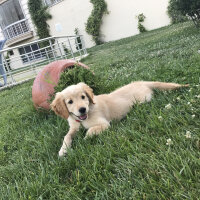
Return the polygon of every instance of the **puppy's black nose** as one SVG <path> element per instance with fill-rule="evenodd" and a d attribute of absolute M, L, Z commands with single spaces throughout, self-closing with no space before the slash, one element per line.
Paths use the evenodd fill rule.
<path fill-rule="evenodd" d="M 86 112 L 86 108 L 85 107 L 81 107 L 79 110 L 80 113 L 83 114 Z"/>

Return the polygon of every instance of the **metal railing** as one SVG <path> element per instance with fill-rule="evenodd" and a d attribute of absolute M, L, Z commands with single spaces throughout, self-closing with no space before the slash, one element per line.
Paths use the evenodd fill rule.
<path fill-rule="evenodd" d="M 49 7 L 54 5 L 64 0 L 43 0 L 43 1 L 46 6 L 50 6 Z"/>
<path fill-rule="evenodd" d="M 29 32 L 30 32 L 30 30 L 27 19 L 23 19 L 23 20 L 18 21 L 12 24 L 11 24 L 3 29 L 3 33 L 6 39 L 7 38 L 9 40 L 21 35 L 26 33 Z"/>
<path fill-rule="evenodd" d="M 41 69 L 49 63 L 57 60 L 68 59 L 73 59 L 78 61 L 82 58 L 86 57 L 88 54 L 85 45 L 84 40 L 82 35 L 76 35 L 74 36 L 51 37 L 47 38 L 38 40 L 28 43 L 10 48 L 5 49 L 0 51 L 0 54 L 2 57 L 3 62 L 0 65 L 1 70 L 0 79 L 0 90 L 23 82 L 34 78 Z"/>

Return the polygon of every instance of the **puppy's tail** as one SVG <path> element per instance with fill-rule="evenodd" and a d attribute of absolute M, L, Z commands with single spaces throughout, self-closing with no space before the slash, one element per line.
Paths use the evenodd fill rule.
<path fill-rule="evenodd" d="M 173 83 L 157 82 L 146 82 L 146 84 L 149 88 L 153 89 L 166 90 L 172 90 L 184 87 L 189 87 L 189 84 L 181 85 L 182 84 Z"/>

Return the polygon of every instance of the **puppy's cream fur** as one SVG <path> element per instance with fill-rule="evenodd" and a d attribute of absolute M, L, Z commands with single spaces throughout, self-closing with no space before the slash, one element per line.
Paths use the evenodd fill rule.
<path fill-rule="evenodd" d="M 182 87 L 186 87 L 189 85 L 182 85 L 174 83 L 152 82 L 138 81 L 140 82 L 134 82 L 124 86 L 116 90 L 109 94 L 104 94 L 96 96 L 94 95 L 92 90 L 89 86 L 84 83 L 80 83 L 76 85 L 72 85 L 68 87 L 61 92 L 57 93 L 55 98 L 51 105 L 51 107 L 55 113 L 68 120 L 70 128 L 67 134 L 64 138 L 63 144 L 59 152 L 59 156 L 63 156 L 71 145 L 72 139 L 77 131 L 78 131 L 81 124 L 88 130 L 86 134 L 86 138 L 100 133 L 106 129 L 110 126 L 110 122 L 114 119 L 122 119 L 130 110 L 132 106 L 136 103 L 142 103 L 146 101 L 150 101 L 153 93 L 153 89 L 167 90 L 171 90 L 176 89 Z M 82 115 L 79 110 L 84 107 L 86 111 L 84 115 Z"/>

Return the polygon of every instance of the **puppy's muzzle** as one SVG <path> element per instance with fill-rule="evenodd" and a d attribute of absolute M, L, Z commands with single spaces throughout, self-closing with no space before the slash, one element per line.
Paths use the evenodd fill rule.
<path fill-rule="evenodd" d="M 82 114 L 82 115 L 86 113 L 86 108 L 85 107 L 81 107 L 79 110 L 80 114 Z"/>
<path fill-rule="evenodd" d="M 77 117 L 82 121 L 86 119 L 87 119 L 86 108 L 85 107 L 81 107 L 79 110 L 80 116 Z"/>

